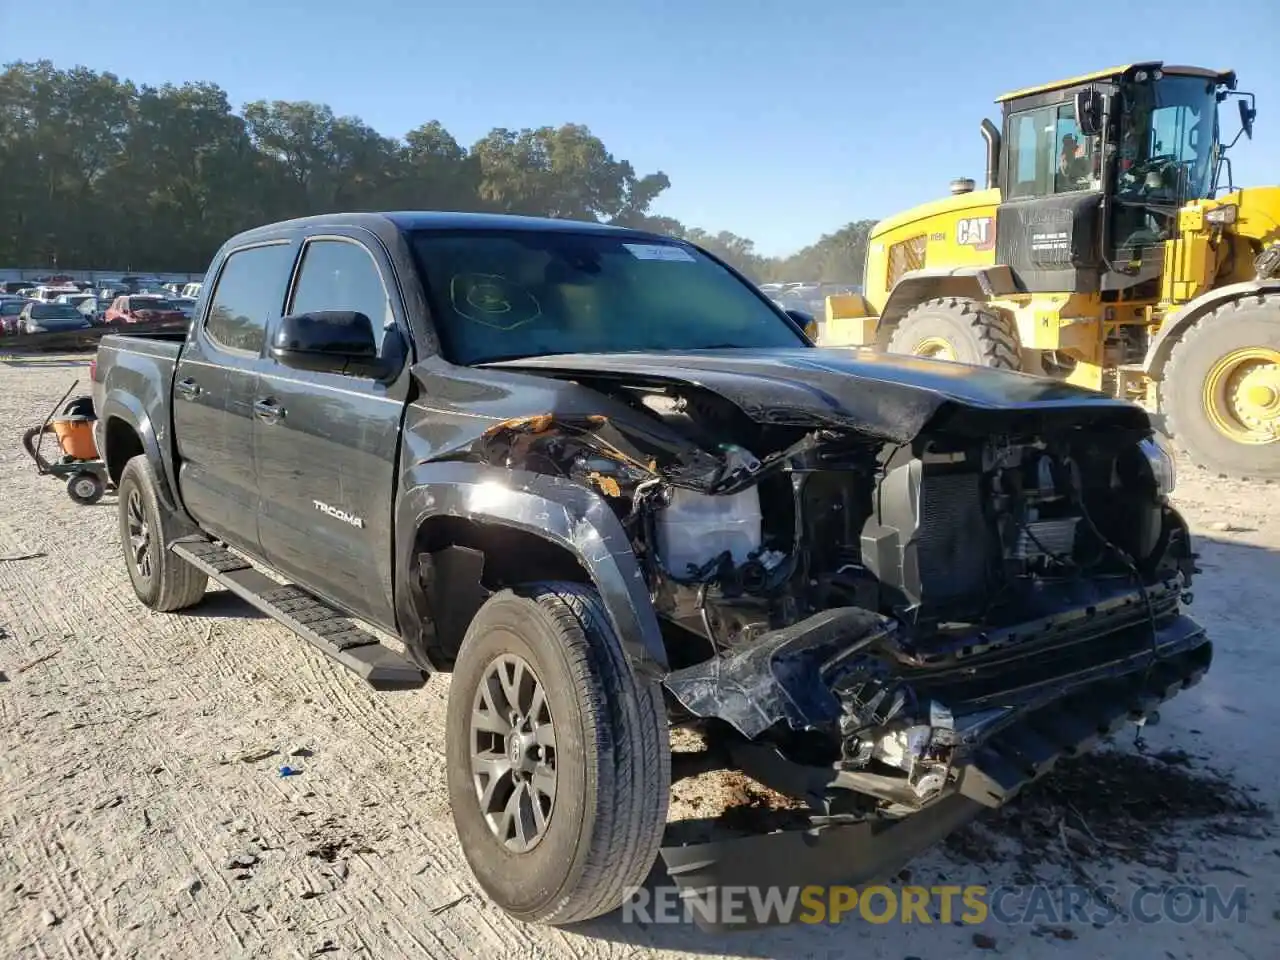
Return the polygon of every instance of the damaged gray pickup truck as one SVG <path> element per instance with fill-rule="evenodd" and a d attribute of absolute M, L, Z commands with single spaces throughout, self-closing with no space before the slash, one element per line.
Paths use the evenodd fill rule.
<path fill-rule="evenodd" d="M 613 910 L 661 854 L 676 883 L 700 892 L 728 884 L 854 883 L 884 876 L 984 808 L 999 806 L 1052 765 L 1196 681 L 1210 665 L 1211 642 L 1182 611 L 1194 566 L 1187 527 L 1167 500 L 1174 473 L 1140 408 L 1046 379 L 943 362 L 812 346 L 802 325 L 724 264 L 684 241 L 594 224 L 474 215 L 404 213 L 331 215 L 266 226 L 232 238 L 216 256 L 186 335 L 104 338 L 94 374 L 99 444 L 119 491 L 120 535 L 131 583 L 144 605 L 171 612 L 198 603 L 212 577 L 376 685 L 422 684 L 433 670 L 452 670 L 445 741 L 451 806 L 463 850 L 482 888 L 506 911 L 528 921 L 566 923 Z M 803 829 L 662 848 L 671 775 L 670 726 L 696 725 L 734 767 L 809 806 Z"/>

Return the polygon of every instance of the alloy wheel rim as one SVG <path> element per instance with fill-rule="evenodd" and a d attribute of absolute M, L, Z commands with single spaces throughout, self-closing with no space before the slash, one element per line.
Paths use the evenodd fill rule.
<path fill-rule="evenodd" d="M 474 697 L 469 734 L 471 774 L 481 812 L 494 837 L 513 853 L 524 853 L 534 848 L 545 836 L 554 811 L 557 780 L 555 727 L 543 686 L 530 664 L 518 655 L 502 654 L 486 667 Z"/>
<path fill-rule="evenodd" d="M 138 573 L 143 579 L 150 580 L 152 575 L 151 534 L 141 500 L 140 492 L 135 489 L 130 492 L 127 505 L 127 523 L 131 560 Z"/>

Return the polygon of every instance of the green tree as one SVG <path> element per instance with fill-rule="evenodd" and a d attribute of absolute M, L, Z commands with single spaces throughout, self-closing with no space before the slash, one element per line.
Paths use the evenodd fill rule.
<path fill-rule="evenodd" d="M 274 220 L 340 210 L 409 209 L 481 210 L 601 221 L 691 240 L 759 282 L 770 279 L 858 282 L 871 221 L 856 221 L 787 258 L 763 258 L 751 240 L 726 231 L 713 233 L 650 211 L 671 181 L 663 171 L 640 175 L 582 124 L 512 130 L 496 127 L 468 151 L 437 120 L 421 124 L 400 139 L 385 137 L 356 117 L 338 116 L 326 105 L 302 101 L 254 101 L 235 112 L 222 88 L 206 82 L 138 88 L 114 75 L 78 67 L 63 71 L 44 61 L 8 63 L 0 80 L 0 265 L 200 271 L 225 238 L 247 227 Z"/>
<path fill-rule="evenodd" d="M 567 124 L 558 128 L 546 127 L 516 131 L 497 127 L 471 148 L 480 165 L 479 198 L 490 208 L 502 212 L 579 219 L 611 220 L 641 216 L 658 193 L 670 183 L 661 172 L 638 179 L 630 163 L 618 161 L 584 125 Z"/>

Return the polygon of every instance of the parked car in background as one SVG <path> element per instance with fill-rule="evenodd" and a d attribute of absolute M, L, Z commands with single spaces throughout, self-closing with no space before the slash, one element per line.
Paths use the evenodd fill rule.
<path fill-rule="evenodd" d="M 169 299 L 150 294 L 130 294 L 116 298 L 106 311 L 105 316 L 106 323 L 110 325 L 125 325 L 138 323 L 159 324 L 171 323 L 184 326 L 189 318 Z"/>
<path fill-rule="evenodd" d="M 195 298 L 181 296 L 177 296 L 170 299 L 174 306 L 183 314 L 186 319 L 190 320 L 193 315 L 195 306 L 197 302 Z"/>
<path fill-rule="evenodd" d="M 77 287 L 69 284 L 61 284 L 57 285 L 43 285 L 36 288 L 35 294 L 35 298 L 45 302 L 56 302 L 61 296 L 78 294 L 81 290 Z"/>
<path fill-rule="evenodd" d="M 0 281 L 0 294 L 16 295 L 22 290 L 32 285 L 30 280 L 7 280 L 5 281 Z"/>
<path fill-rule="evenodd" d="M 20 315 L 19 331 L 26 334 L 55 333 L 63 333 L 92 327 L 92 323 L 73 306 L 68 304 L 29 302 L 24 307 Z"/>
<path fill-rule="evenodd" d="M 158 291 L 163 289 L 163 281 L 158 277 L 151 275 L 127 275 L 120 278 L 120 285 L 134 292 L 151 291 Z"/>
<path fill-rule="evenodd" d="M 83 293 L 79 294 L 66 294 L 59 297 L 55 302 L 71 304 L 83 315 L 93 323 L 98 323 L 101 318 L 101 311 L 98 298 L 91 293 Z"/>
<path fill-rule="evenodd" d="M 0 335 L 15 334 L 19 332 L 19 318 L 27 301 L 20 297 L 14 296 L 0 296 Z"/>

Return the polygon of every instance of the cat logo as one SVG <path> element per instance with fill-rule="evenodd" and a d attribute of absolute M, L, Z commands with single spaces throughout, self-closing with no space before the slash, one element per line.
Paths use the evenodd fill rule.
<path fill-rule="evenodd" d="M 993 217 L 959 219 L 956 226 L 956 241 L 958 245 L 970 246 L 977 250 L 987 250 L 993 248 L 995 241 L 995 226 Z"/>

